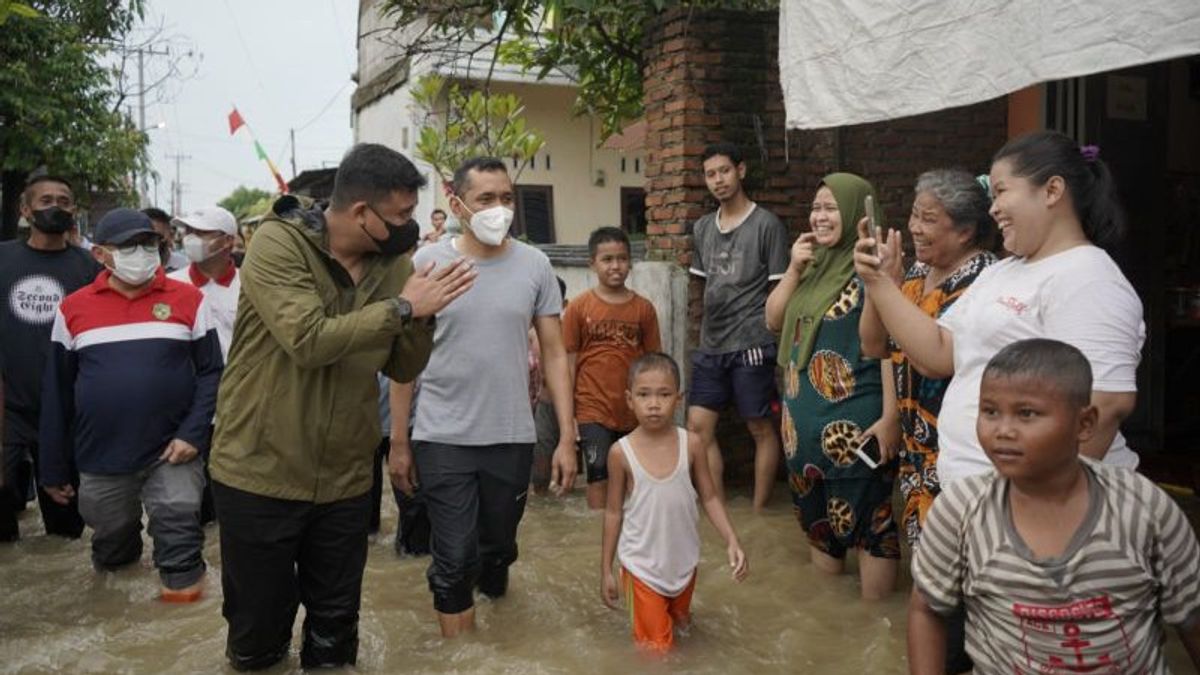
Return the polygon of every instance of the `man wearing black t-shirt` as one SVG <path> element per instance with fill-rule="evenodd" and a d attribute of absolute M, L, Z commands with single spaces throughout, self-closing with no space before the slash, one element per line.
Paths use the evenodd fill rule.
<path fill-rule="evenodd" d="M 32 225 L 28 241 L 0 242 L 0 365 L 4 386 L 3 460 L 4 476 L 0 490 L 0 541 L 13 541 L 19 537 L 17 514 L 31 498 L 31 480 L 38 458 L 38 433 L 43 369 L 50 346 L 51 327 L 60 302 L 71 293 L 91 282 L 101 268 L 87 252 L 66 242 L 67 233 L 74 225 L 75 204 L 70 184 L 62 178 L 43 176 L 32 179 L 21 196 L 21 215 Z M 74 499 L 67 506 L 58 505 L 38 486 L 37 497 L 47 533 L 78 538 L 84 526 Z"/>

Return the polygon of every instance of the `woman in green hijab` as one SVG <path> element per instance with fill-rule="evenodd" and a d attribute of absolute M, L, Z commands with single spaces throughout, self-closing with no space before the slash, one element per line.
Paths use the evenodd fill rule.
<path fill-rule="evenodd" d="M 814 198 L 810 218 L 811 232 L 803 233 L 792 247 L 790 268 L 766 301 L 766 324 L 780 334 L 779 363 L 785 374 L 781 431 L 794 504 L 809 543 L 814 565 L 831 574 L 841 573 L 847 551 L 857 548 L 863 598 L 878 599 L 894 590 L 899 558 L 899 540 L 891 503 L 900 435 L 894 393 L 888 398 L 886 390 L 894 389 L 888 362 L 862 356 L 857 325 L 863 308 L 863 285 L 855 274 L 853 264 L 856 224 L 864 215 L 864 198 L 875 193 L 869 182 L 853 174 L 835 173 L 823 178 Z M 854 452 L 864 441 L 869 454 L 883 459 L 874 470 Z M 877 206 L 876 220 L 883 222 Z"/>

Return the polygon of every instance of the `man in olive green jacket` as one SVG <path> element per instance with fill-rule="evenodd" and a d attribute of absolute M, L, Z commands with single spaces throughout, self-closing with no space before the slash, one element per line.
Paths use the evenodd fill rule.
<path fill-rule="evenodd" d="M 255 232 L 241 271 L 242 285 L 229 359 L 220 387 L 210 465 L 221 540 L 224 614 L 229 626 L 226 655 L 237 670 L 265 668 L 286 657 L 299 601 L 306 605 L 300 666 L 308 668 L 355 664 L 357 649 L 357 623 L 366 553 L 372 467 L 379 438 L 377 371 L 399 382 L 411 382 L 426 364 L 432 347 L 433 316 L 472 285 L 476 272 L 464 261 L 414 272 L 409 254 L 417 242 L 420 228 L 410 219 L 424 178 L 404 156 L 382 145 L 360 144 L 341 160 L 330 205 L 324 209 L 293 195 L 280 198 Z"/>

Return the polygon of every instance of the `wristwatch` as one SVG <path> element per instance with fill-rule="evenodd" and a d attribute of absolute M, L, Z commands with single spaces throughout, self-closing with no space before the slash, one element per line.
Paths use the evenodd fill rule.
<path fill-rule="evenodd" d="M 401 321 L 402 325 L 407 326 L 412 322 L 413 309 L 411 303 L 402 297 L 393 297 L 393 304 L 396 314 Z"/>

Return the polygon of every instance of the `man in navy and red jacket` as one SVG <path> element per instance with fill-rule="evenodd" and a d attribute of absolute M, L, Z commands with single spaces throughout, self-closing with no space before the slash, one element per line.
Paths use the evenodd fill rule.
<path fill-rule="evenodd" d="M 168 279 L 161 268 L 156 234 L 147 215 L 122 207 L 106 214 L 95 227 L 93 255 L 106 268 L 93 283 L 68 296 L 60 305 L 52 329 L 52 350 L 44 377 L 40 429 L 41 454 L 40 481 L 54 500 L 64 502 L 73 497 L 72 472 L 79 471 L 79 511 L 93 531 L 92 558 L 97 570 L 113 569 L 139 560 L 141 553 L 141 514 L 146 509 L 164 601 L 191 601 L 200 597 L 205 569 L 201 551 L 204 539 L 199 513 L 203 483 L 201 453 L 207 453 L 222 361 L 216 330 L 203 294 L 192 285 Z"/>

